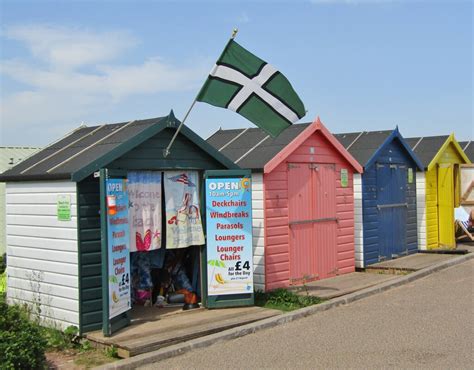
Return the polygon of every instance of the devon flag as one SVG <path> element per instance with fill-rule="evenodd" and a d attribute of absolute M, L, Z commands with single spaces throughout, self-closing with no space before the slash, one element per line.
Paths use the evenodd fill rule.
<path fill-rule="evenodd" d="M 273 67 L 251 53 L 231 39 L 224 50 L 198 95 L 197 100 L 216 106 L 230 109 L 240 114 L 268 133 L 273 137 L 277 136 L 285 129 L 305 115 L 305 107 L 286 77 Z"/>

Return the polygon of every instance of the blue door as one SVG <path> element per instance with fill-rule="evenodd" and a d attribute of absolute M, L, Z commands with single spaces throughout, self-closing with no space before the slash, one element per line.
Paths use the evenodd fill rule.
<path fill-rule="evenodd" d="M 385 163 L 377 163 L 377 201 L 378 221 L 379 261 L 393 258 L 407 253 L 406 232 L 407 209 L 406 194 L 407 169 L 405 165 Z"/>

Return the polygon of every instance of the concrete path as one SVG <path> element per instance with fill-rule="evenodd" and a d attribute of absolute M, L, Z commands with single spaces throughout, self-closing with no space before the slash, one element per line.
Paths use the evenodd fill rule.
<path fill-rule="evenodd" d="M 415 254 L 390 260 L 374 264 L 367 266 L 367 269 L 390 269 L 410 271 L 417 271 L 430 266 L 437 263 L 451 259 L 455 258 L 458 255 L 450 254 L 442 254 L 420 253 Z"/>
<path fill-rule="evenodd" d="M 223 369 L 246 368 L 299 369 L 396 368 L 431 369 L 474 369 L 474 287 L 474 259 L 467 262 L 444 270 L 403 286 L 363 300 L 283 325 L 230 341 L 220 342 L 214 345 L 143 367 L 140 369 Z"/>
<path fill-rule="evenodd" d="M 103 366 L 102 369 L 133 369 L 139 366 L 174 357 L 198 349 L 200 354 L 201 350 L 217 343 L 220 343 L 276 327 L 291 323 L 296 320 L 317 314 L 321 314 L 329 310 L 377 295 L 408 284 L 412 284 L 416 280 L 421 279 L 448 268 L 474 259 L 474 253 L 460 256 L 454 256 L 450 259 L 442 261 L 421 270 L 406 275 L 398 276 L 395 278 L 361 290 L 336 298 L 330 300 L 321 304 L 308 307 L 238 327 L 166 347 L 153 352 L 147 353 L 111 364 Z M 470 276 L 468 273 L 468 287 L 472 290 L 472 270 Z M 408 311 L 403 307 L 399 307 L 404 316 L 408 316 L 412 313 Z M 424 306 L 420 305 L 417 309 L 423 312 L 426 310 Z M 439 298 L 435 296 L 433 304 L 437 304 Z M 387 316 L 386 320 L 392 320 L 393 318 Z M 466 314 L 471 315 L 471 313 L 468 309 Z M 302 338 L 307 337 L 299 333 Z"/>
<path fill-rule="evenodd" d="M 203 309 L 198 309 L 187 311 L 163 309 L 155 307 L 137 307 L 142 312 L 134 314 L 141 320 L 132 320 L 132 325 L 121 330 L 111 337 L 104 337 L 101 330 L 86 334 L 88 340 L 105 345 L 113 345 L 117 347 L 119 356 L 125 358 L 152 351 L 196 338 L 201 337 L 261 320 L 281 314 L 281 311 L 256 307 L 243 307 L 211 310 Z"/>
<path fill-rule="evenodd" d="M 373 286 L 380 283 L 394 279 L 398 276 L 391 274 L 382 274 L 361 272 L 349 273 L 351 274 L 342 275 L 332 278 L 311 282 L 306 284 L 306 288 L 298 288 L 298 293 L 302 295 L 307 294 L 327 299 L 334 298 Z"/>

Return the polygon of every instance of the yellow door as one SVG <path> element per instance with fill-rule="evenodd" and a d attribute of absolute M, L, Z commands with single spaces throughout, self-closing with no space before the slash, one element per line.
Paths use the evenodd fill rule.
<path fill-rule="evenodd" d="M 454 189 L 453 168 L 453 164 L 440 164 L 438 168 L 438 219 L 439 241 L 439 246 L 444 247 L 455 248 L 454 221 Z"/>

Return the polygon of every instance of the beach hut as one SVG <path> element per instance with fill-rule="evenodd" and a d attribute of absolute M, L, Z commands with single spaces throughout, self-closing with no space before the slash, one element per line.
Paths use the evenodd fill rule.
<path fill-rule="evenodd" d="M 354 182 L 355 202 L 355 233 L 356 266 L 362 268 L 377 262 L 417 252 L 416 188 L 415 175 L 417 169 L 422 169 L 421 164 L 397 129 L 390 131 L 370 131 L 336 134 L 335 136 L 341 143 L 363 167 L 364 171 L 361 177 L 357 177 Z"/>
<path fill-rule="evenodd" d="M 82 126 L 4 173 L 0 180 L 6 182 L 6 221 L 8 268 L 8 286 L 7 297 L 9 301 L 39 305 L 41 318 L 44 324 L 62 328 L 75 324 L 82 333 L 104 328 L 104 334 L 129 324 L 130 318 L 127 311 L 110 319 L 109 310 L 117 297 L 112 293 L 113 302 L 108 293 L 108 283 L 118 283 L 110 279 L 106 272 L 109 261 L 104 258 L 104 247 L 107 252 L 107 214 L 121 214 L 115 195 L 108 196 L 107 178 L 121 178 L 128 171 L 178 171 L 198 172 L 202 182 L 204 170 L 236 168 L 235 164 L 225 157 L 188 128 L 183 126 L 168 156 L 164 156 L 163 149 L 168 145 L 180 122 L 171 113 L 165 117 L 89 127 Z M 117 273 L 122 271 L 127 256 L 112 261 Z M 142 247 L 146 249 L 154 236 L 143 235 Z M 111 219 L 110 224 L 119 225 L 129 221 L 118 217 Z M 191 181 L 185 175 L 175 177 L 179 182 L 189 185 Z M 127 234 L 123 231 L 111 235 L 119 241 Z M 124 182 L 112 183 L 111 190 L 119 190 Z M 129 250 L 118 244 L 113 247 L 118 252 Z M 192 200 L 187 196 L 178 200 L 191 204 Z M 150 193 L 140 193 L 144 198 L 154 196 Z M 123 275 L 123 279 L 129 280 L 129 276 Z M 198 212 L 192 217 L 200 218 Z"/>
<path fill-rule="evenodd" d="M 354 271 L 354 204 L 353 181 L 354 174 L 362 171 L 361 167 L 324 126 L 319 119 L 310 124 L 296 124 L 287 129 L 276 138 L 272 138 L 263 131 L 257 128 L 218 130 L 206 141 L 242 168 L 252 170 L 253 211 L 254 281 L 257 289 L 267 290 L 299 284 L 313 280 L 326 278 Z"/>
<path fill-rule="evenodd" d="M 12 146 L 0 146 L 0 174 L 17 164 L 34 153 L 40 149 L 36 147 Z M 5 219 L 5 184 L 0 182 L 0 255 L 3 255 L 6 251 Z"/>
<path fill-rule="evenodd" d="M 442 248 L 455 248 L 454 208 L 458 207 L 460 203 L 460 165 L 470 163 L 470 161 L 456 140 L 453 133 L 452 135 L 406 138 L 408 143 L 423 165 L 424 172 L 417 172 L 417 194 L 418 238 L 419 248 L 423 250 Z"/>

